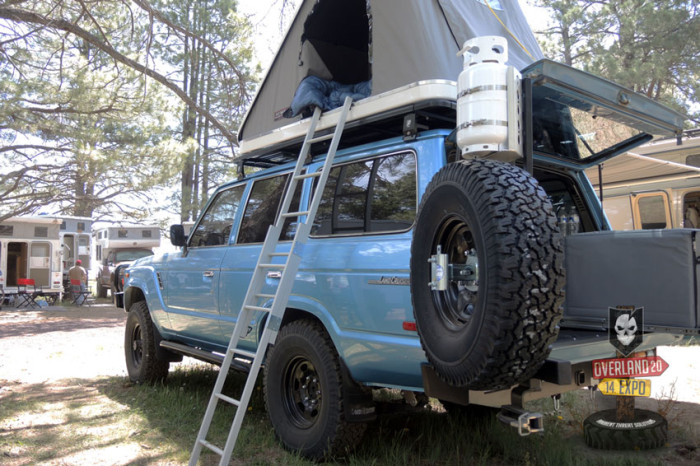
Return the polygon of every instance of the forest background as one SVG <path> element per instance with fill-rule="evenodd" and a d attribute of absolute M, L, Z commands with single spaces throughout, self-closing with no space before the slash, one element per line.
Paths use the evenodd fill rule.
<path fill-rule="evenodd" d="M 42 214 L 90 217 L 98 221 L 163 223 L 195 221 L 212 191 L 219 183 L 236 177 L 237 129 L 264 73 L 259 57 L 269 60 L 301 0 L 1 0 L 0 4 L 0 221 L 12 216 Z M 688 127 L 700 126 L 700 4 L 695 0 L 620 0 L 616 2 L 579 0 L 520 0 L 527 13 L 537 6 L 538 23 L 529 19 L 547 57 L 616 81 L 688 115 Z"/>

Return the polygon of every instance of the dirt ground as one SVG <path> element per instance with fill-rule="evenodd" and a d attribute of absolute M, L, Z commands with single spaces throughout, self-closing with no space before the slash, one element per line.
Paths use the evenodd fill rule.
<path fill-rule="evenodd" d="M 98 408 L 102 402 L 107 410 L 119 409 L 96 390 L 79 382 L 104 376 L 126 375 L 123 348 L 125 312 L 106 303 L 85 307 L 53 307 L 35 310 L 0 309 L 0 414 L 3 401 L 8 395 L 40 385 L 46 394 L 61 394 L 61 398 Z M 666 412 L 671 426 L 682 426 L 695 438 L 688 442 L 671 448 L 686 448 L 685 444 L 700 445 L 700 360 L 700 346 L 659 347 L 659 354 L 671 365 L 664 375 L 653 379 L 653 397 L 637 405 Z M 86 451 L 87 447 L 77 448 L 57 461 L 51 460 L 41 464 L 149 464 L 149 451 L 153 447 L 141 445 L 127 435 L 121 440 L 96 447 L 99 451 Z M 6 447 L 2 439 L 35 434 L 36 427 L 64 421 L 51 418 L 51 413 L 46 413 L 43 417 L 15 419 L 0 418 L 0 464 L 29 464 L 21 447 Z M 691 449 L 690 456 L 695 459 L 700 458 L 700 454 Z M 119 437 L 120 433 L 105 434 Z"/>

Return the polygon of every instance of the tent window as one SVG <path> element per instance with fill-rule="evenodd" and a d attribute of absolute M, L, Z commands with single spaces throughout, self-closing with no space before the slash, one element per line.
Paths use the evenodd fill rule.
<path fill-rule="evenodd" d="M 346 0 L 341 2 L 330 0 L 320 0 L 313 9 L 304 23 L 304 32 L 302 36 L 301 65 L 306 68 L 306 75 L 312 75 L 343 84 L 353 84 L 369 80 L 371 76 L 369 53 L 370 47 L 370 30 L 367 0 Z"/>

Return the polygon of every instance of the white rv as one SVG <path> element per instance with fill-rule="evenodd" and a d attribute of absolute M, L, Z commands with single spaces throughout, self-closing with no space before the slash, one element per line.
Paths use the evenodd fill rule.
<path fill-rule="evenodd" d="M 55 217 L 60 223 L 60 229 L 59 234 L 61 242 L 62 254 L 63 282 L 66 287 L 68 278 L 68 272 L 75 264 L 77 260 L 81 260 L 81 266 L 87 270 L 91 269 L 92 233 L 92 219 L 88 217 L 84 217 L 63 216 L 61 217 Z"/>
<path fill-rule="evenodd" d="M 63 289 L 62 280 L 61 245 L 59 233 L 61 221 L 55 218 L 43 217 L 12 217 L 0 223 L 0 279 L 0 284 L 5 295 L 10 295 L 17 292 L 18 279 L 34 279 L 37 290 L 41 289 L 45 294 L 56 294 L 59 298 Z"/>
<path fill-rule="evenodd" d="M 153 248 L 160 247 L 160 228 L 156 226 L 143 226 L 112 226 L 94 230 L 93 237 L 95 248 L 95 258 L 93 267 L 97 283 L 97 291 L 98 297 L 106 297 L 108 289 L 114 295 L 122 290 L 122 285 L 119 275 L 120 270 L 124 270 L 133 261 L 142 257 L 153 255 Z"/>
<path fill-rule="evenodd" d="M 642 146 L 633 152 L 624 154 L 604 163 L 601 170 L 596 167 L 588 169 L 587 173 L 596 190 L 600 192 L 601 171 L 603 184 L 602 195 L 604 210 L 614 230 L 624 230 L 686 228 L 700 228 L 700 129 L 684 132 L 681 145 L 674 139 L 668 139 L 655 142 Z"/>

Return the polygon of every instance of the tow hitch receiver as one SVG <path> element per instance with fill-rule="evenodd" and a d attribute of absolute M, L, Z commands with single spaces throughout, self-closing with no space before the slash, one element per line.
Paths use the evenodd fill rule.
<path fill-rule="evenodd" d="M 503 405 L 501 411 L 496 415 L 499 421 L 516 429 L 517 429 L 519 436 L 526 436 L 532 433 L 543 432 L 544 430 L 543 416 L 539 413 L 528 412 L 523 409 L 513 405 Z"/>

